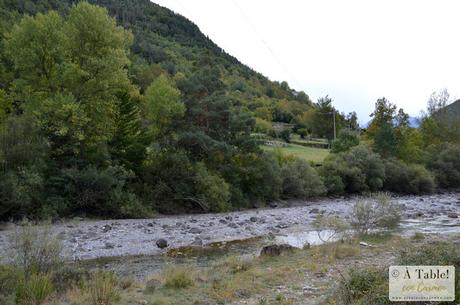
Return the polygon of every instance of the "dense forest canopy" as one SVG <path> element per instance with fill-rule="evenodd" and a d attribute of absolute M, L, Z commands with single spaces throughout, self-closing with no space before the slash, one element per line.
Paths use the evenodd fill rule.
<path fill-rule="evenodd" d="M 82 215 L 121 217 L 145 217 L 156 211 L 172 213 L 191 210 L 220 211 L 263 204 L 279 198 L 306 198 L 322 195 L 385 189 L 398 192 L 416 193 L 434 190 L 437 186 L 448 187 L 460 185 L 460 165 L 452 155 L 459 156 L 457 133 L 449 133 L 432 112 L 424 118 L 420 130 L 408 127 L 408 115 L 384 98 L 378 100 L 370 127 L 365 134 L 360 134 L 355 112 L 346 115 L 338 111 L 327 96 L 314 103 L 306 93 L 292 90 L 286 82 L 273 82 L 227 54 L 199 31 L 196 26 L 185 18 L 146 0 L 126 1 L 105 0 L 79 1 L 0 1 L 0 219 L 19 218 L 24 216 L 49 217 Z M 281 151 L 264 152 L 254 136 L 255 132 L 282 138 L 289 142 L 291 132 L 332 140 L 337 135 L 332 152 L 318 172 L 308 162 L 284 155 Z M 407 189 L 397 188 L 410 183 Z M 279 133 L 275 126 L 284 127 Z M 443 168 L 450 168 L 447 176 Z"/>

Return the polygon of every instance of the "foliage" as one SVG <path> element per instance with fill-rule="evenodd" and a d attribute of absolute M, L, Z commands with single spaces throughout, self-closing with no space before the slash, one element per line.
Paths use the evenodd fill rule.
<path fill-rule="evenodd" d="M 333 301 L 331 300 L 329 304 L 344 305 L 348 304 L 359 305 L 388 305 L 392 303 L 388 299 L 388 294 L 387 271 L 375 268 L 367 268 L 363 269 L 351 269 L 345 278 L 344 276 L 339 283 L 338 287 L 334 293 Z"/>
<path fill-rule="evenodd" d="M 150 125 L 152 130 L 152 135 L 157 136 L 161 133 L 165 133 L 169 131 L 172 123 L 176 120 L 181 118 L 184 114 L 185 110 L 184 104 L 180 102 L 180 92 L 171 81 L 166 76 L 162 74 L 148 87 L 145 93 L 147 112 L 148 113 L 147 117 L 150 121 Z"/>
<path fill-rule="evenodd" d="M 9 304 L 13 304 L 14 300 L 14 295 L 16 291 L 16 288 L 21 278 L 20 274 L 17 271 L 13 266 L 0 265 L 0 303 L 5 305 Z"/>
<path fill-rule="evenodd" d="M 39 227 L 33 226 L 29 221 L 24 221 L 21 225 L 17 227 L 11 241 L 12 247 L 12 256 L 16 266 L 24 273 L 25 280 L 27 281 L 31 275 L 37 273 L 46 274 L 52 271 L 60 262 L 61 245 L 46 226 Z"/>
<path fill-rule="evenodd" d="M 196 191 L 200 198 L 197 200 L 200 200 L 202 205 L 206 208 L 206 211 L 217 212 L 221 212 L 229 210 L 230 206 L 229 199 L 230 201 L 230 188 L 228 184 L 224 179 L 219 176 L 208 171 L 203 163 L 198 163 L 196 169 Z"/>
<path fill-rule="evenodd" d="M 168 267 L 162 272 L 161 277 L 163 281 L 165 287 L 173 289 L 179 289 L 186 288 L 193 285 L 193 280 L 191 271 L 189 269 L 181 267 Z"/>
<path fill-rule="evenodd" d="M 376 130 L 374 140 L 374 150 L 382 156 L 385 157 L 394 156 L 396 153 L 397 145 L 395 133 L 392 126 L 388 123 L 384 123 Z"/>
<path fill-rule="evenodd" d="M 457 157 L 460 155 L 460 146 L 458 145 L 448 144 L 443 146 L 440 150 L 437 149 L 433 151 L 429 158 L 428 167 L 433 173 L 439 186 L 445 188 L 452 187 L 456 187 L 460 186 L 460 158 Z"/>
<path fill-rule="evenodd" d="M 118 300 L 119 296 L 116 285 L 117 281 L 113 273 L 100 271 L 96 271 L 98 272 L 93 273 L 89 282 L 87 288 L 89 295 L 89 300 L 91 305 L 109 305 L 113 304 Z"/>
<path fill-rule="evenodd" d="M 358 305 L 366 304 L 387 305 L 392 304 L 388 299 L 388 269 L 372 268 L 358 269 L 350 269 L 346 277 L 343 277 L 333 295 L 329 300 L 331 304 L 343 305 L 347 304 Z M 451 265 L 455 266 L 456 292 L 455 298 L 457 301 L 460 297 L 459 291 L 460 283 L 459 277 L 460 273 L 458 266 L 460 262 L 460 254 L 457 247 L 449 243 L 440 241 L 417 247 L 409 247 L 399 253 L 396 264 L 401 265 Z M 450 304 L 450 302 L 440 302 L 439 305 Z M 403 302 L 400 304 L 410 304 L 414 302 Z"/>
<path fill-rule="evenodd" d="M 40 305 L 45 303 L 45 302 L 50 296 L 54 292 L 54 288 L 49 274 L 32 274 L 29 279 L 19 283 L 19 284 L 16 290 L 16 304 L 23 305 Z"/>
<path fill-rule="evenodd" d="M 388 194 L 381 193 L 369 198 L 357 200 L 353 206 L 350 216 L 350 226 L 359 234 L 367 235 L 370 231 L 378 229 L 385 229 L 387 230 L 396 228 L 399 224 L 401 219 L 401 215 L 400 210 L 397 204 L 392 201 Z"/>
<path fill-rule="evenodd" d="M 401 161 L 394 159 L 385 160 L 385 178 L 383 188 L 389 191 L 400 193 L 416 194 L 431 193 L 435 190 L 436 184 L 432 175 L 426 168 L 421 165 L 412 164 L 408 165 Z"/>
<path fill-rule="evenodd" d="M 325 160 L 320 172 L 326 187 L 329 193 L 340 193 L 347 192 L 352 193 L 368 191 L 376 191 L 382 188 L 385 175 L 383 163 L 379 155 L 372 152 L 368 147 L 362 146 L 356 146 L 346 152 L 331 155 Z"/>
<path fill-rule="evenodd" d="M 334 138 L 334 115 L 335 117 L 335 123 L 336 131 L 340 131 L 345 124 L 345 120 L 344 115 L 339 113 L 332 105 L 332 99 L 327 96 L 322 98 L 318 99 L 316 106 L 312 113 L 311 124 L 312 133 L 318 137 L 322 138 L 326 138 L 330 140 Z"/>
<path fill-rule="evenodd" d="M 134 194 L 130 193 L 127 187 L 128 180 L 133 177 L 133 173 L 124 169 L 123 167 L 113 166 L 103 170 L 99 170 L 93 167 L 89 167 L 83 170 L 71 169 L 65 171 L 64 174 L 67 181 L 65 189 L 65 196 L 70 199 L 70 213 L 75 214 L 88 213 L 92 215 L 100 215 L 125 216 L 122 212 L 136 207 L 140 207 L 140 203 L 137 200 Z"/>
<path fill-rule="evenodd" d="M 326 216 L 319 214 L 312 223 L 313 228 L 317 233 L 320 240 L 324 242 L 332 241 L 336 239 L 342 239 L 346 236 L 346 231 L 349 227 L 347 223 L 344 220 L 337 216 Z"/>
<path fill-rule="evenodd" d="M 350 149 L 355 146 L 358 146 L 360 143 L 359 133 L 350 129 L 345 129 L 344 127 L 339 133 L 338 137 L 332 144 L 332 148 L 331 152 L 336 153 L 338 153 L 346 151 Z"/>
<path fill-rule="evenodd" d="M 312 168 L 306 161 L 299 159 L 295 159 L 293 160 L 289 160 L 281 165 L 281 170 L 282 188 L 281 193 L 283 197 L 288 198 L 302 198 L 302 199 L 320 196 L 325 192 L 325 188 L 320 178 L 315 169 Z"/>

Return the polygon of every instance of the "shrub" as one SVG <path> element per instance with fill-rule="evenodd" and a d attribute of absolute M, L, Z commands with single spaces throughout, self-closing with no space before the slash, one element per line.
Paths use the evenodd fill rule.
<path fill-rule="evenodd" d="M 192 271 L 190 269 L 182 267 L 171 266 L 166 268 L 161 275 L 163 281 L 163 285 L 168 288 L 175 289 L 179 289 L 186 288 L 193 285 Z"/>
<path fill-rule="evenodd" d="M 24 221 L 21 226 L 17 226 L 11 241 L 13 253 L 13 258 L 15 263 L 24 273 L 26 280 L 32 273 L 49 273 L 60 263 L 61 259 L 60 255 L 62 247 L 58 239 L 56 239 L 47 226 L 33 226 L 30 222 Z"/>
<path fill-rule="evenodd" d="M 43 193 L 43 179 L 39 173 L 31 169 L 26 169 L 20 172 L 10 171 L 2 173 L 0 171 L 0 219 L 6 220 L 10 218 L 21 218 L 33 213 L 35 207 L 39 205 L 41 201 L 41 197 Z"/>
<path fill-rule="evenodd" d="M 57 292 L 63 292 L 73 287 L 81 285 L 85 279 L 89 278 L 89 273 L 88 271 L 76 266 L 75 264 L 66 264 L 57 268 L 51 273 L 53 286 L 54 286 Z"/>
<path fill-rule="evenodd" d="M 385 174 L 383 162 L 379 155 L 371 151 L 368 147 L 362 146 L 356 146 L 346 152 L 331 155 L 325 160 L 320 172 L 326 187 L 329 193 L 341 193 L 345 192 L 352 193 L 368 191 L 376 191 L 382 188 Z"/>
<path fill-rule="evenodd" d="M 90 305 L 110 305 L 117 301 L 119 297 L 117 290 L 116 283 L 116 279 L 113 273 L 107 272 L 98 271 L 98 272 L 93 273 L 87 287 L 89 294 Z"/>
<path fill-rule="evenodd" d="M 255 126 L 255 131 L 258 132 L 268 134 L 272 131 L 272 125 L 269 121 L 256 117 L 255 120 L 256 121 Z"/>
<path fill-rule="evenodd" d="M 343 277 L 333 295 L 329 300 L 329 304 L 346 305 L 387 305 L 392 304 L 388 298 L 388 270 L 373 268 L 365 269 L 351 269 L 346 277 Z M 428 245 L 425 244 L 415 248 L 411 247 L 400 253 L 395 264 L 402 265 L 451 265 L 455 266 L 456 291 L 455 300 L 460 300 L 460 251 L 455 245 L 445 242 L 435 242 Z M 444 305 L 452 304 L 451 302 L 441 302 L 435 304 Z M 404 302 L 403 304 L 411 304 L 414 302 Z"/>
<path fill-rule="evenodd" d="M 291 134 L 291 130 L 289 129 L 284 129 L 284 130 L 280 132 L 279 137 L 285 141 L 285 142 L 289 143 L 290 141 Z"/>
<path fill-rule="evenodd" d="M 388 291 L 387 274 L 388 272 L 374 268 L 368 268 L 364 269 L 351 269 L 346 277 L 341 279 L 332 299 L 333 300 L 329 300 L 329 304 L 346 305 L 384 305 L 391 304 L 388 298 Z"/>
<path fill-rule="evenodd" d="M 236 273 L 243 272 L 248 270 L 252 267 L 253 263 L 252 259 L 235 256 L 230 256 L 225 259 L 217 264 L 216 264 L 215 268 L 221 269 L 220 273 Z"/>
<path fill-rule="evenodd" d="M 332 144 L 332 150 L 330 150 L 334 153 L 338 153 L 343 152 L 350 150 L 353 147 L 358 146 L 360 143 L 359 132 L 348 129 L 342 129 L 339 133 L 338 137 Z"/>
<path fill-rule="evenodd" d="M 439 151 L 433 152 L 428 163 L 428 167 L 433 173 L 439 186 L 444 188 L 455 187 L 460 187 L 460 146 L 451 144 L 445 146 Z"/>
<path fill-rule="evenodd" d="M 426 245 L 422 245 L 414 248 L 410 248 L 400 252 L 397 262 L 400 265 L 433 265 L 444 266 L 453 265 L 455 268 L 455 300 L 460 301 L 460 250 L 457 245 L 447 242 L 441 241 L 437 241 Z M 452 304 L 451 302 L 442 302 L 438 305 L 445 305 Z"/>
<path fill-rule="evenodd" d="M 401 193 L 413 194 L 432 193 L 436 187 L 434 179 L 430 172 L 420 165 L 412 164 L 408 165 L 398 160 L 393 159 L 385 161 L 385 172 L 384 189 L 390 191 Z"/>
<path fill-rule="evenodd" d="M 280 168 L 276 159 L 272 153 L 264 153 L 260 154 L 252 153 L 247 153 L 245 154 L 237 154 L 232 159 L 232 167 L 224 175 L 227 181 L 240 189 L 247 202 L 266 201 L 278 198 L 281 188 Z"/>
<path fill-rule="evenodd" d="M 301 137 L 300 138 L 304 139 L 308 134 L 308 133 L 307 129 L 303 128 L 301 128 L 297 130 L 297 134 Z"/>
<path fill-rule="evenodd" d="M 17 285 L 21 279 L 20 274 L 17 269 L 11 266 L 0 265 L 0 304 L 13 304 L 14 300 L 14 295 Z"/>
<path fill-rule="evenodd" d="M 349 228 L 347 223 L 341 218 L 337 216 L 326 216 L 319 214 L 312 223 L 313 228 L 318 233 L 318 237 L 321 241 L 326 242 L 336 239 L 340 239 L 344 238 L 347 230 Z"/>
<path fill-rule="evenodd" d="M 399 224 L 401 220 L 401 215 L 399 207 L 393 202 L 387 194 L 378 194 L 371 197 L 356 201 L 352 209 L 350 217 L 350 226 L 359 234 L 367 234 L 370 230 L 381 229 L 385 229 L 387 230 L 396 228 Z"/>
<path fill-rule="evenodd" d="M 230 201 L 229 203 L 230 195 L 229 186 L 224 179 L 216 174 L 212 173 L 207 169 L 203 163 L 198 163 L 196 167 L 196 194 L 197 200 L 199 200 L 206 209 L 207 211 L 214 212 L 222 212 L 226 211 L 230 209 Z"/>
<path fill-rule="evenodd" d="M 34 119 L 26 115 L 18 116 L 10 115 L 7 120 L 0 125 L 0 219 L 7 220 L 10 218 L 21 218 L 32 213 L 34 209 L 40 204 L 43 191 L 43 179 L 42 171 L 44 167 L 44 161 L 48 153 L 47 142 L 39 133 Z"/>
<path fill-rule="evenodd" d="M 28 278 L 26 279 L 18 285 L 16 292 L 16 304 L 23 305 L 39 305 L 44 303 L 54 291 L 54 288 L 52 283 L 50 274 L 33 274 Z"/>
<path fill-rule="evenodd" d="M 282 186 L 282 196 L 286 198 L 306 198 L 315 197 L 325 193 L 325 188 L 323 183 L 316 171 L 306 161 L 298 159 L 285 162 L 282 166 L 281 170 Z"/>
<path fill-rule="evenodd" d="M 105 169 L 98 169 L 94 167 L 89 167 L 83 170 L 71 169 L 65 171 L 65 175 L 68 182 L 66 188 L 66 194 L 70 202 L 70 208 L 72 213 L 86 213 L 97 216 L 123 216 L 124 211 L 130 217 L 130 209 L 139 210 L 141 204 L 137 200 L 136 196 L 127 190 L 127 183 L 129 179 L 133 178 L 134 174 L 120 166 L 111 166 Z"/>

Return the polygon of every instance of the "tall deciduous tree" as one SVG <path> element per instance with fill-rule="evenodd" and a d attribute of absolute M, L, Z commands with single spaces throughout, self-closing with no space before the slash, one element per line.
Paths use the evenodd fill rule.
<path fill-rule="evenodd" d="M 185 105 L 180 100 L 181 93 L 176 87 L 173 81 L 165 75 L 161 75 L 148 87 L 145 93 L 146 106 L 147 110 L 146 116 L 150 122 L 151 132 L 154 137 L 159 136 L 163 133 L 168 131 L 174 121 L 174 120 L 182 118 L 185 112 Z"/>

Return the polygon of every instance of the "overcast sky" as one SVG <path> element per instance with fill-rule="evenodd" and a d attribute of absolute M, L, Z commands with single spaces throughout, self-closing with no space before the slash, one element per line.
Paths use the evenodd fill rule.
<path fill-rule="evenodd" d="M 345 112 L 356 111 L 362 124 L 368 121 L 376 99 L 383 96 L 416 117 L 424 107 L 431 92 L 446 87 L 452 96 L 460 98 L 460 26 L 459 21 L 460 1 L 431 0 L 384 0 L 380 1 L 364 0 L 222 0 L 152 0 L 161 5 L 167 7 L 191 20 L 218 45 L 245 64 L 274 80 L 281 81 L 286 80 L 293 89 L 305 91 L 314 100 L 325 95 L 332 97 L 337 108 Z"/>

